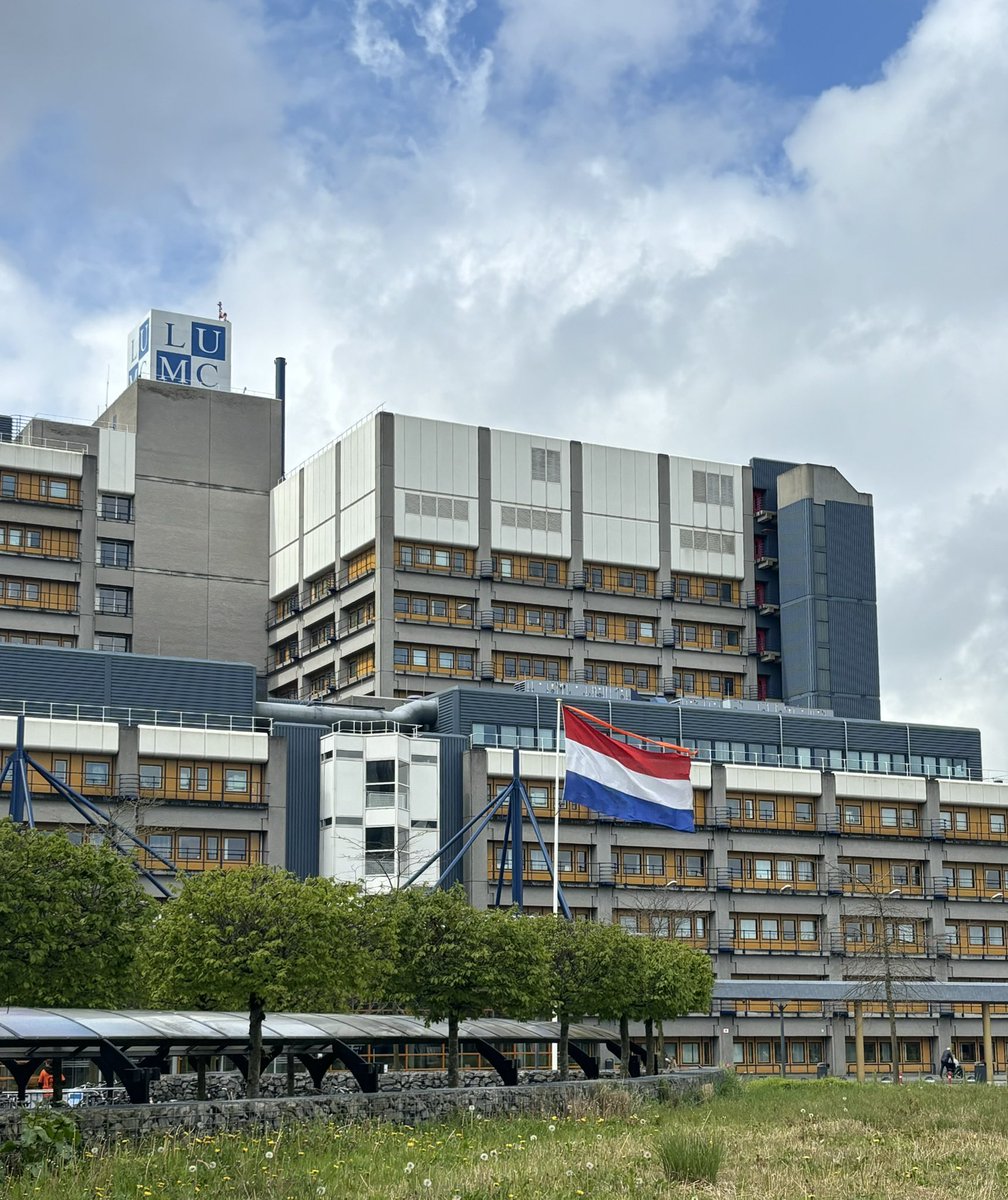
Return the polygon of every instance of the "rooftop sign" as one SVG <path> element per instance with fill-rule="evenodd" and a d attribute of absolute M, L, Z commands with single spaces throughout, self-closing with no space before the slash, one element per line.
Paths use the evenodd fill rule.
<path fill-rule="evenodd" d="M 153 309 L 129 335 L 128 350 L 128 382 L 143 378 L 189 386 L 230 391 L 231 324 L 225 319 L 207 319 Z"/>

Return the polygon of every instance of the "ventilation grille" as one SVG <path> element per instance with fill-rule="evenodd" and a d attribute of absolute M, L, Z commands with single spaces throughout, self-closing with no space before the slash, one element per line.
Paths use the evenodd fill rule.
<path fill-rule="evenodd" d="M 560 461 L 560 451 L 538 447 L 531 447 L 531 480 L 558 484 L 561 480 Z"/>
<path fill-rule="evenodd" d="M 731 506 L 734 502 L 734 483 L 733 476 L 694 470 L 693 475 L 693 498 L 695 502 L 726 506 Z"/>
<path fill-rule="evenodd" d="M 707 551 L 734 557 L 736 552 L 736 535 L 732 533 L 719 533 L 714 531 L 680 528 L 680 549 Z"/>
<path fill-rule="evenodd" d="M 469 521 L 469 501 L 450 497 L 410 492 L 404 492 L 405 515 L 418 515 L 458 521 Z"/>
<path fill-rule="evenodd" d="M 518 506 L 501 505 L 501 523 L 503 527 L 554 533 L 562 533 L 562 512 Z"/>

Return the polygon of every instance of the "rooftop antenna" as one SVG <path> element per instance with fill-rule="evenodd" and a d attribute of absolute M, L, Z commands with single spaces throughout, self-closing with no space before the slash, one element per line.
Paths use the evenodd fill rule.
<path fill-rule="evenodd" d="M 105 397 L 106 407 L 107 409 L 109 402 L 110 374 L 110 364 L 107 364 L 106 387 Z"/>
<path fill-rule="evenodd" d="M 218 299 L 218 320 L 227 320 L 228 314 L 223 310 L 222 301 Z"/>

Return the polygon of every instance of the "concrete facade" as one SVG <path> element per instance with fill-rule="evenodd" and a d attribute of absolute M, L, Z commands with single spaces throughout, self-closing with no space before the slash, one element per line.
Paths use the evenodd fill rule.
<path fill-rule="evenodd" d="M 0 471 L 8 481 L 0 486 L 0 581 L 15 581 L 15 595 L 6 586 L 0 602 L 0 639 L 6 641 L 251 662 L 261 669 L 266 649 L 262 618 L 267 606 L 269 491 L 281 474 L 281 406 L 279 400 L 137 380 L 91 426 L 40 419 L 12 423 L 9 440 L 0 440 Z M 22 544 L 13 546 L 5 530 L 15 528 Z M 29 533 L 41 543 L 35 548 L 23 544 Z"/>
<path fill-rule="evenodd" d="M 271 497 L 268 689 L 274 697 L 316 700 L 431 693 L 460 680 L 489 685 L 535 679 L 624 686 L 643 696 L 772 699 L 864 717 L 878 717 L 877 637 L 874 633 L 874 549 L 871 539 L 871 497 L 854 490 L 834 468 L 753 461 L 748 467 L 382 413 L 373 414 L 286 476 Z M 785 477 L 782 519 L 816 496 L 841 534 L 820 548 L 818 535 L 778 537 L 777 475 Z M 860 541 L 845 535 L 852 505 L 863 517 Z M 809 581 L 803 592 L 782 590 L 784 578 Z M 756 488 L 753 472 L 771 475 L 773 487 Z M 856 649 L 857 671 L 844 669 Z M 816 600 L 834 609 L 823 617 Z M 830 634 L 820 654 L 816 638 Z"/>

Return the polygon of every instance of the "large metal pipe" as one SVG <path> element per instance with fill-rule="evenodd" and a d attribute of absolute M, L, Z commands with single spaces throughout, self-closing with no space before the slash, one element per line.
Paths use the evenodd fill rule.
<path fill-rule="evenodd" d="M 315 724 L 330 726 L 344 721 L 369 722 L 387 722 L 433 728 L 437 722 L 438 707 L 436 698 L 416 698 L 390 709 L 370 708 L 346 705 L 305 704 L 279 701 L 256 702 L 256 715 L 283 722 Z"/>
<path fill-rule="evenodd" d="M 275 360 L 275 397 L 280 403 L 281 414 L 280 445 L 280 465 L 279 480 L 284 479 L 286 469 L 286 358 L 278 356 Z"/>

